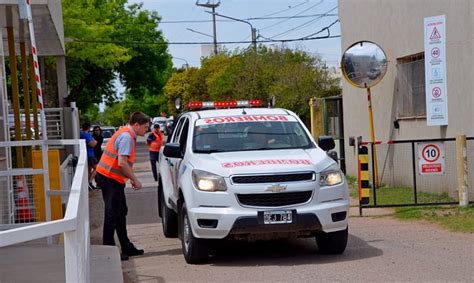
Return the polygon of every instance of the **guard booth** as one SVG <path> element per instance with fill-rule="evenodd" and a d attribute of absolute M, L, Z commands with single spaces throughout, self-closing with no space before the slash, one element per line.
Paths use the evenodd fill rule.
<path fill-rule="evenodd" d="M 339 165 L 344 173 L 346 172 L 345 160 L 344 137 L 343 110 L 342 96 L 331 96 L 333 97 L 313 98 L 310 103 L 313 111 L 314 111 L 314 116 L 311 122 L 313 135 L 317 140 L 317 137 L 322 135 L 326 136 L 330 136 L 334 139 L 336 146 L 335 150 L 337 153 Z"/>
<path fill-rule="evenodd" d="M 18 0 L 0 0 L 0 144 L 0 216 L 0 230 L 23 223 L 44 221 L 48 218 L 58 219 L 62 214 L 45 217 L 44 207 L 38 199 L 46 200 L 46 204 L 51 203 L 61 206 L 59 196 L 50 194 L 49 190 L 55 188 L 59 189 L 59 168 L 61 163 L 67 164 L 66 155 L 74 149 L 61 145 L 39 145 L 43 135 L 41 109 L 44 108 L 44 118 L 46 125 L 45 137 L 49 140 L 61 140 L 67 138 L 74 138 L 72 121 L 77 119 L 77 111 L 74 119 L 70 108 L 64 108 L 62 102 L 67 95 L 65 52 L 61 0 L 35 1 L 28 1 L 31 8 L 31 22 L 26 13 L 26 1 Z M 44 85 L 40 88 L 44 104 L 41 104 L 38 98 L 38 81 L 46 82 L 46 74 L 53 76 L 52 83 Z M 49 148 L 49 161 L 42 159 L 41 147 Z M 49 186 L 43 187 L 42 174 L 49 177 Z M 53 66 L 50 70 L 45 70 L 45 59 Z M 49 174 L 45 173 L 47 169 L 42 170 L 49 167 Z"/>

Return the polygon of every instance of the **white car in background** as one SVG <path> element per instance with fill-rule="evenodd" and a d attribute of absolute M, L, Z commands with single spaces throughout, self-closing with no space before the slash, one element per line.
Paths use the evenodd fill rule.
<path fill-rule="evenodd" d="M 206 260 L 211 252 L 210 245 L 221 238 L 253 241 L 277 238 L 306 237 L 315 237 L 320 253 L 341 254 L 346 248 L 348 236 L 349 193 L 345 178 L 338 165 L 326 152 L 335 146 L 331 137 L 320 138 L 317 146 L 310 133 L 295 113 L 284 109 L 258 108 L 251 106 L 262 105 L 261 101 L 210 102 L 191 102 L 190 107 L 197 111 L 186 111 L 176 118 L 176 123 L 168 143 L 160 153 L 158 197 L 159 214 L 162 220 L 163 233 L 167 237 L 180 237 L 185 261 L 192 264 Z M 214 109 L 204 111 L 205 107 Z M 229 109 L 236 106 L 242 108 Z"/>
<path fill-rule="evenodd" d="M 101 146 L 102 150 L 104 150 L 107 143 L 112 136 L 116 131 L 116 128 L 111 126 L 103 126 L 105 127 L 101 127 L 103 139 L 103 142 Z"/>

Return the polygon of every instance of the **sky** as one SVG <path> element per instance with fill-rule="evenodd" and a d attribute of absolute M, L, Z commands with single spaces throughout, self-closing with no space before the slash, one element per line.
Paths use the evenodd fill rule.
<path fill-rule="evenodd" d="M 257 31 L 258 41 L 267 39 L 299 39 L 320 32 L 317 36 L 327 36 L 327 30 L 319 31 L 333 24 L 329 29 L 331 37 L 340 35 L 340 29 L 339 22 L 333 23 L 338 19 L 337 0 L 221 0 L 219 5 L 216 9 L 216 13 L 249 22 Z M 201 46 L 189 44 L 181 45 L 172 43 L 193 42 L 213 43 L 213 36 L 212 15 L 206 12 L 212 9 L 196 6 L 196 0 L 128 0 L 129 3 L 143 3 L 146 10 L 155 11 L 163 18 L 159 26 L 169 44 L 169 52 L 173 57 L 173 63 L 175 67 L 181 67 L 186 64 L 190 66 L 200 66 Z M 340 38 L 298 41 L 284 43 L 285 47 L 302 50 L 312 54 L 319 55 L 329 67 L 339 67 L 341 52 Z M 238 42 L 251 40 L 251 29 L 249 24 L 216 16 L 217 42 Z M 246 43 L 242 44 L 223 44 L 226 50 L 230 50 L 246 48 L 251 44 Z M 198 4 L 217 3 L 219 0 L 198 0 Z M 272 45 L 281 46 L 281 42 L 263 43 L 268 46 Z M 254 18 L 268 18 L 273 17 L 272 19 L 251 19 Z"/>

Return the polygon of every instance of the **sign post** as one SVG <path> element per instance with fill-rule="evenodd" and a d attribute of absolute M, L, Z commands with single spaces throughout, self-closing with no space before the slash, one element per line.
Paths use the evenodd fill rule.
<path fill-rule="evenodd" d="M 446 49 L 445 45 L 446 41 L 445 24 L 446 20 L 444 15 L 424 18 L 424 33 L 425 71 L 425 78 L 426 92 L 425 90 L 426 102 L 427 126 L 433 126 L 448 125 L 448 106 L 446 78 Z"/>

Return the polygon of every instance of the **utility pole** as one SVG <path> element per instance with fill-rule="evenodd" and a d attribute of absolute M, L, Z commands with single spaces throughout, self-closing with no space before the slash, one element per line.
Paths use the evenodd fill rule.
<path fill-rule="evenodd" d="M 214 50 L 214 54 L 216 55 L 218 54 L 217 45 L 216 24 L 215 11 L 215 10 L 220 4 L 220 0 L 216 3 L 209 3 L 209 1 L 205 4 L 201 4 L 200 5 L 199 0 L 197 0 L 195 4 L 195 5 L 212 9 L 213 21 L 213 36 Z"/>

